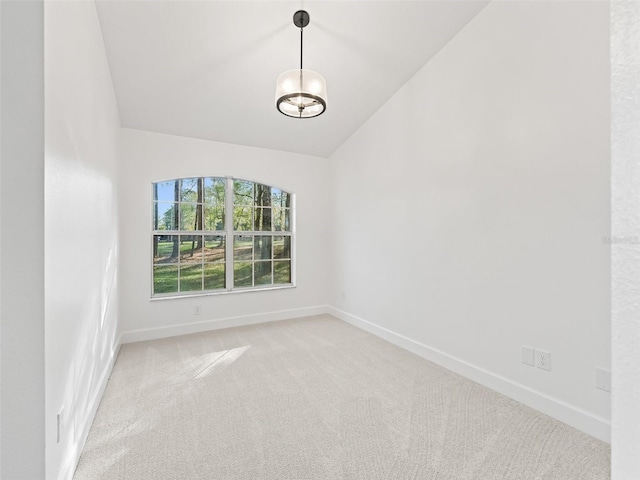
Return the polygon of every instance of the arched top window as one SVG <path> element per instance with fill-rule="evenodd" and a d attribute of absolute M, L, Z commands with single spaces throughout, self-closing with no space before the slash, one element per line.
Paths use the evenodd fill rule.
<path fill-rule="evenodd" d="M 153 183 L 153 215 L 152 238 L 153 248 L 152 297 L 162 297 L 227 292 L 238 290 L 261 289 L 294 285 L 293 250 L 294 199 L 291 193 L 275 187 L 247 180 L 217 177 L 192 177 Z"/>

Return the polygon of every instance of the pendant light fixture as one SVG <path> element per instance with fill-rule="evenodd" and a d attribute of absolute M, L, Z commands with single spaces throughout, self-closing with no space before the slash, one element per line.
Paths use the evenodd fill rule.
<path fill-rule="evenodd" d="M 321 75 L 313 71 L 303 69 L 303 29 L 309 24 L 310 16 L 305 10 L 298 10 L 293 17 L 293 24 L 300 28 L 300 68 L 282 73 L 278 78 L 276 88 L 276 105 L 278 110 L 285 115 L 298 118 L 309 118 L 318 116 L 326 110 L 327 96 L 326 81 Z"/>

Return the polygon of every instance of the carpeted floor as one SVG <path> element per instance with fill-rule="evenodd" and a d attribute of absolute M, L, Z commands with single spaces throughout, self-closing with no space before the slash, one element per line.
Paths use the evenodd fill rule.
<path fill-rule="evenodd" d="M 332 479 L 509 480 L 586 480 L 610 478 L 610 446 L 505 397 L 338 320 L 328 315 L 123 345 L 76 472 L 74 480 L 122 479 L 133 480 L 225 480 L 229 479 L 274 480 Z"/>

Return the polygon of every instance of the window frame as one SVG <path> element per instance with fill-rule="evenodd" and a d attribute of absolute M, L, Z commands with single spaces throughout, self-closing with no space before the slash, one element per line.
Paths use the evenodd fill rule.
<path fill-rule="evenodd" d="M 150 263 L 150 300 L 154 301 L 158 300 L 232 294 L 248 292 L 287 289 L 296 287 L 296 194 L 280 187 L 251 179 L 228 176 L 201 175 L 165 179 L 151 182 L 150 204 L 151 208 Z M 203 274 L 203 290 L 155 293 L 154 274 L 154 269 L 157 265 L 154 260 L 154 239 L 156 235 L 172 236 L 177 235 L 200 235 L 204 237 L 218 236 L 224 238 L 225 250 L 225 287 L 213 290 L 204 290 L 204 270 Z M 154 184 L 179 181 L 182 190 L 182 181 L 186 179 L 199 179 L 211 178 L 225 180 L 224 210 L 225 214 L 225 224 L 223 230 L 205 230 L 203 225 L 203 230 L 155 230 L 155 204 L 161 202 L 155 199 Z M 256 236 L 270 236 L 272 240 L 271 262 L 272 266 L 272 283 L 275 277 L 273 238 L 278 237 L 290 237 L 290 283 L 280 284 L 255 285 L 253 266 L 255 262 L 255 256 L 252 252 L 252 286 L 234 286 L 234 245 L 236 236 L 251 236 L 253 242 Z M 243 181 L 263 185 L 287 193 L 290 197 L 289 216 L 289 231 L 272 231 L 234 230 L 234 181 Z M 180 255 L 178 255 L 178 291 L 180 288 Z M 179 213 L 179 228 L 182 223 L 181 213 Z M 200 264 L 205 267 L 204 257 Z M 175 202 L 178 207 L 182 202 Z M 202 202 L 205 207 L 206 201 Z M 253 205 L 253 209 L 258 208 Z"/>

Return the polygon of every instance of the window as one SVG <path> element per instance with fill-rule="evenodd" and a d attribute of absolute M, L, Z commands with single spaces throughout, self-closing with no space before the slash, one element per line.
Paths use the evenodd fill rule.
<path fill-rule="evenodd" d="M 170 180 L 153 184 L 153 287 L 152 296 L 157 297 L 287 286 L 293 285 L 293 234 L 292 223 L 293 217 L 292 194 L 274 187 L 245 180 L 214 177 L 199 177 Z"/>

